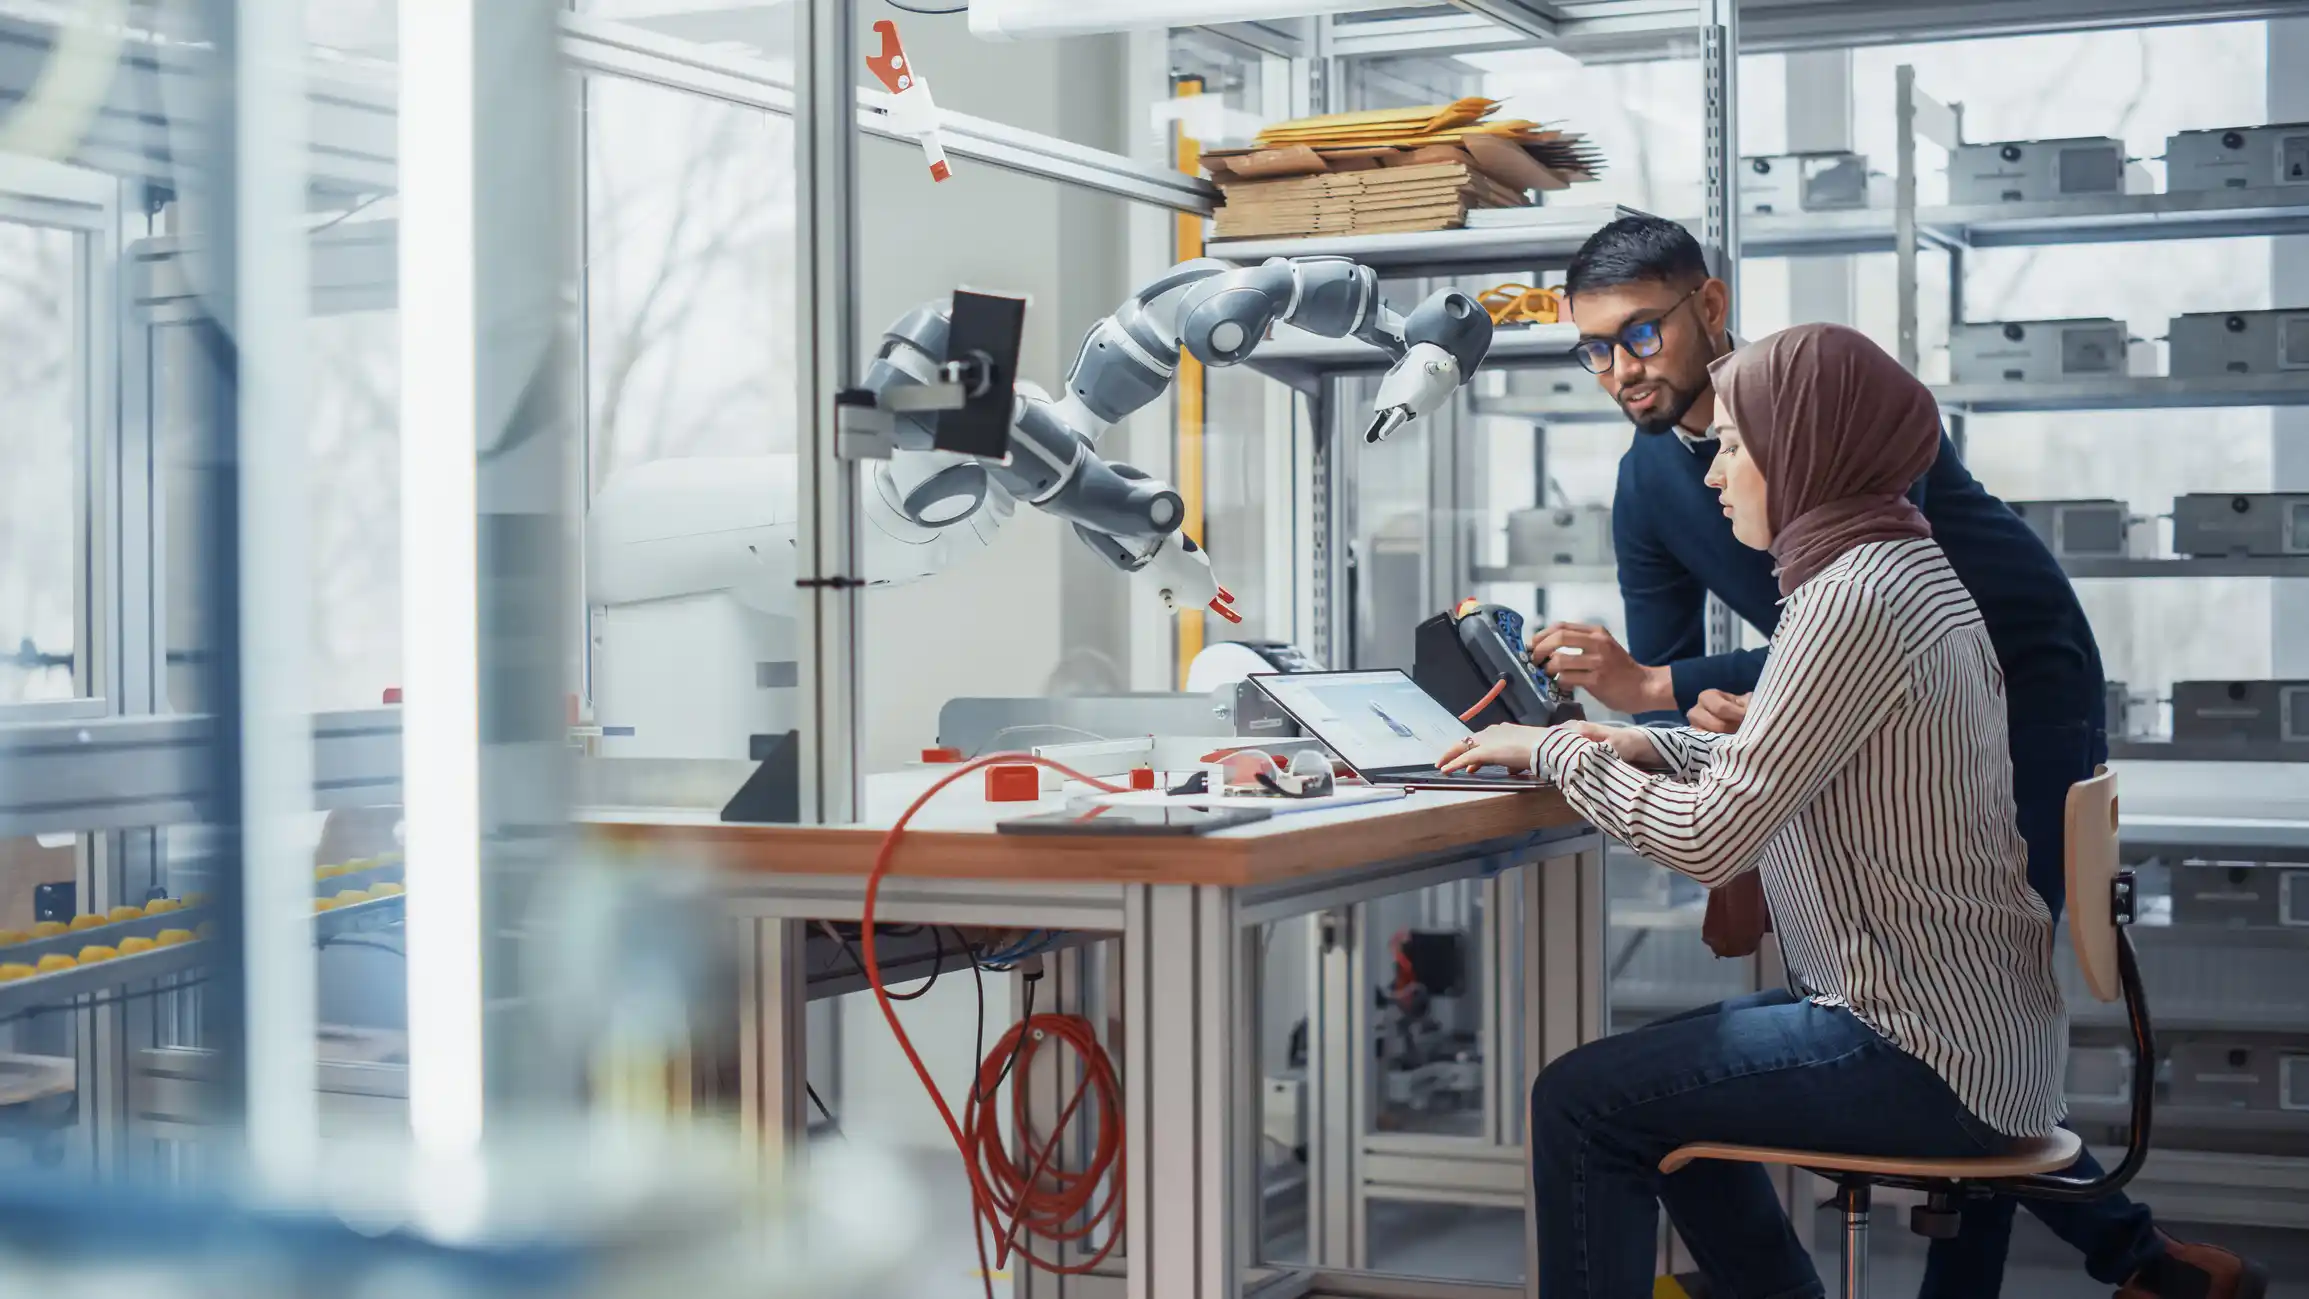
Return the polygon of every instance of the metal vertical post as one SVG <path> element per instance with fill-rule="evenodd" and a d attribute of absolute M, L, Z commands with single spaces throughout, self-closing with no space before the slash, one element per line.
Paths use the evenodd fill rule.
<path fill-rule="evenodd" d="M 806 938 L 802 921 L 772 918 L 745 920 L 740 963 L 740 1047 L 741 1129 L 761 1154 L 765 1167 L 777 1171 L 798 1162 L 805 1150 L 807 1125 Z"/>
<path fill-rule="evenodd" d="M 400 48 L 429 58 L 425 94 L 404 95 L 399 126 L 402 501 L 405 797 L 409 859 L 410 1107 L 412 1130 L 429 1153 L 460 1158 L 478 1147 L 491 1097 L 571 1105 L 581 1093 L 583 1068 L 566 1036 L 542 1032 L 546 1002 L 519 984 L 523 941 L 535 931 L 533 906 L 567 836 L 568 583 L 565 578 L 570 348 L 566 102 L 552 0 L 437 0 L 400 9 Z M 484 1030 L 483 1004 L 507 1007 Z"/>
<path fill-rule="evenodd" d="M 1353 958 L 1358 908 L 1328 910 L 1316 917 L 1316 942 L 1312 944 L 1306 1091 L 1308 1159 L 1308 1260 L 1315 1267 L 1340 1268 L 1354 1266 L 1362 1225 L 1356 1212 L 1360 1138 L 1352 1090 L 1364 1072 L 1356 1047 L 1359 965 Z"/>
<path fill-rule="evenodd" d="M 242 713 L 240 665 L 241 516 L 238 483 L 239 285 L 236 206 L 240 198 L 237 89 L 227 71 L 238 50 L 241 14 L 235 0 L 207 0 L 198 11 L 199 26 L 215 58 L 204 86 L 205 153 L 197 161 L 180 202 L 194 236 L 187 249 L 187 269 L 210 289 L 210 320 L 187 327 L 187 343 L 201 355 L 186 379 L 187 413 L 195 433 L 185 466 L 194 488 L 185 497 L 197 523 L 204 659 L 195 666 L 202 706 L 213 718 L 203 759 L 212 779 L 210 800 L 200 811 L 216 866 L 212 887 L 222 931 L 207 979 L 209 1044 L 218 1052 L 211 1104 L 227 1123 L 246 1116 L 248 1099 L 244 993 L 246 985 L 242 916 Z"/>
<path fill-rule="evenodd" d="M 1701 0 L 1699 7 L 1699 36 L 1703 89 L 1704 197 L 1701 241 L 1713 274 L 1732 290 L 1727 330 L 1736 330 L 1739 250 L 1737 196 L 1738 127 L 1737 118 L 1738 44 L 1737 19 L 1738 0 Z"/>
<path fill-rule="evenodd" d="M 1966 254 L 1963 245 L 1955 244 L 1948 247 L 1948 319 L 1952 334 L 1965 315 L 1965 298 Z M 1961 457 L 1967 451 L 1968 417 L 1964 408 L 1944 409 L 1943 414 L 1952 444 Z"/>
<path fill-rule="evenodd" d="M 307 639 L 280 630 L 310 626 L 309 497 L 305 474 L 304 321 L 309 304 L 304 221 L 306 173 L 303 5 L 286 0 L 240 0 L 230 73 L 237 84 L 234 152 L 237 158 L 234 244 L 262 255 L 237 257 L 236 332 L 242 379 L 238 393 L 240 449 L 240 661 L 230 667 L 241 675 L 245 1077 L 248 1088 L 247 1140 L 256 1176 L 279 1187 L 297 1185 L 318 1153 L 318 1111 L 313 1083 L 317 974 L 310 939 L 311 858 L 304 837 L 313 791 Z"/>
<path fill-rule="evenodd" d="M 1554 856 L 1522 866 L 1523 988 L 1521 1061 L 1525 1085 L 1515 1103 L 1525 1111 L 1521 1135 L 1528 1152 L 1535 1136 L 1528 1117 L 1529 1086 L 1547 1064 L 1583 1043 L 1601 1036 L 1606 1027 L 1604 855 L 1600 840 L 1592 839 L 1553 847 Z M 1539 1273 L 1536 1251 L 1536 1228 L 1527 1230 L 1525 1295 L 1537 1299 Z M 1537 1206 L 1527 1206 L 1527 1222 Z"/>
<path fill-rule="evenodd" d="M 858 378 L 856 313 L 857 251 L 854 0 L 813 0 L 795 6 L 797 66 L 795 141 L 797 173 L 797 310 L 803 325 L 798 337 L 797 375 L 799 447 L 798 558 L 801 695 L 801 806 L 805 818 L 833 824 L 854 819 L 859 783 L 858 612 L 857 478 L 851 465 L 840 457 L 835 397 Z"/>
<path fill-rule="evenodd" d="M 1917 117 L 1915 69 L 1905 64 L 1896 68 L 1896 109 L 1895 234 L 1898 360 L 1913 373 L 1921 362 L 1918 330 Z"/>
<path fill-rule="evenodd" d="M 2269 21 L 2266 39 L 2266 90 L 2269 121 L 2298 121 L 2309 119 L 2309 82 L 2299 72 L 2309 57 L 2309 20 L 2295 19 Z M 2308 582 L 2268 582 L 2271 604 L 2269 667 L 2274 678 L 2309 677 L 2309 597 Z M 2296 406 L 2271 410 L 2271 491 L 2309 491 L 2309 409 Z M 2296 301 L 2309 274 L 2309 238 L 2297 235 L 2270 240 L 2273 302 Z"/>
<path fill-rule="evenodd" d="M 1713 274 L 1729 288 L 1726 333 L 1735 334 L 1740 301 L 1738 272 L 1740 256 L 1737 197 L 1738 129 L 1738 0 L 1700 0 L 1698 33 L 1702 64 L 1704 159 L 1702 242 Z M 1736 629 L 1730 607 L 1711 593 L 1706 602 L 1706 650 L 1713 655 L 1737 649 Z"/>

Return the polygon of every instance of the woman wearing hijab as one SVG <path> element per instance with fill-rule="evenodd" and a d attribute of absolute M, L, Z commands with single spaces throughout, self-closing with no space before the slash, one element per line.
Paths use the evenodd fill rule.
<path fill-rule="evenodd" d="M 1633 1299 L 1651 1294 L 1657 1203 L 1662 1203 L 1710 1280 L 1741 1296 L 1820 1296 L 1823 1287 L 1760 1166 L 1701 1160 L 1663 1177 L 1657 1165 L 1672 1149 L 1698 1140 L 1916 1158 L 1987 1156 L 2051 1132 L 2061 1118 L 2066 1021 L 2053 973 L 2050 913 L 2026 881 L 2026 857 L 2013 812 L 2003 679 L 1979 612 L 1905 493 L 1937 455 L 1939 416 L 1930 392 L 1863 335 L 1834 325 L 1787 329 L 1713 364 L 1721 446 L 1709 473 L 1739 541 L 1773 555 L 1785 604 L 1766 668 L 1737 734 L 1576 724 L 1553 728 L 1490 727 L 1442 766 L 1500 764 L 1543 771 L 1590 821 L 1651 859 L 1714 887 L 1753 870 L 1760 876 L 1792 985 L 1581 1046 L 1547 1067 L 1534 1088 L 1531 1113 L 1543 1296 Z"/>

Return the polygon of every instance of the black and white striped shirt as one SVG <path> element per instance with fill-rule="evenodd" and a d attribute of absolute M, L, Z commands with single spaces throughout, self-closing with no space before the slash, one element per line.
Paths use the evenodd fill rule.
<path fill-rule="evenodd" d="M 1868 543 L 1846 554 L 1788 596 L 1765 669 L 1736 736 L 1678 728 L 1647 731 L 1668 772 L 1643 772 L 1569 730 L 1553 730 L 1538 744 L 1534 760 L 1592 822 L 1652 860 L 1713 886 L 1758 868 L 1792 981 L 1817 1003 L 1848 1006 L 1864 1023 L 1938 1072 L 1975 1116 L 2009 1136 L 2042 1136 L 2061 1119 L 2066 1021 L 2052 966 L 2052 924 L 2046 906 L 2026 882 L 2026 850 L 2016 828 L 2002 673 L 1977 607 L 1933 540 Z"/>

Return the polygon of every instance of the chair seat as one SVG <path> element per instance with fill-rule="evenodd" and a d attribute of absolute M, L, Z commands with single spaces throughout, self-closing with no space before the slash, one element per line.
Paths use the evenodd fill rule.
<path fill-rule="evenodd" d="M 1705 1159 L 1800 1167 L 1813 1170 L 1864 1174 L 1872 1176 L 1940 1180 L 1991 1180 L 2065 1171 L 2084 1150 L 2081 1138 L 2064 1128 L 2046 1137 L 2022 1140 L 2005 1154 L 1978 1158 L 1926 1159 L 1860 1155 L 1714 1143 L 1690 1143 L 1671 1152 L 1660 1164 L 1662 1174 L 1674 1173 L 1694 1160 Z"/>

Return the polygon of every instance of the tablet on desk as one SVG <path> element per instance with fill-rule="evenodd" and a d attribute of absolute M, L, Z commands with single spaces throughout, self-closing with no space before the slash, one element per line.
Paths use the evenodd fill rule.
<path fill-rule="evenodd" d="M 997 823 L 998 833 L 1032 835 L 1091 835 L 1190 836 L 1269 819 L 1270 809 L 1254 807 L 1201 807 L 1134 805 L 1103 805 L 1087 809 L 1044 813 Z"/>

